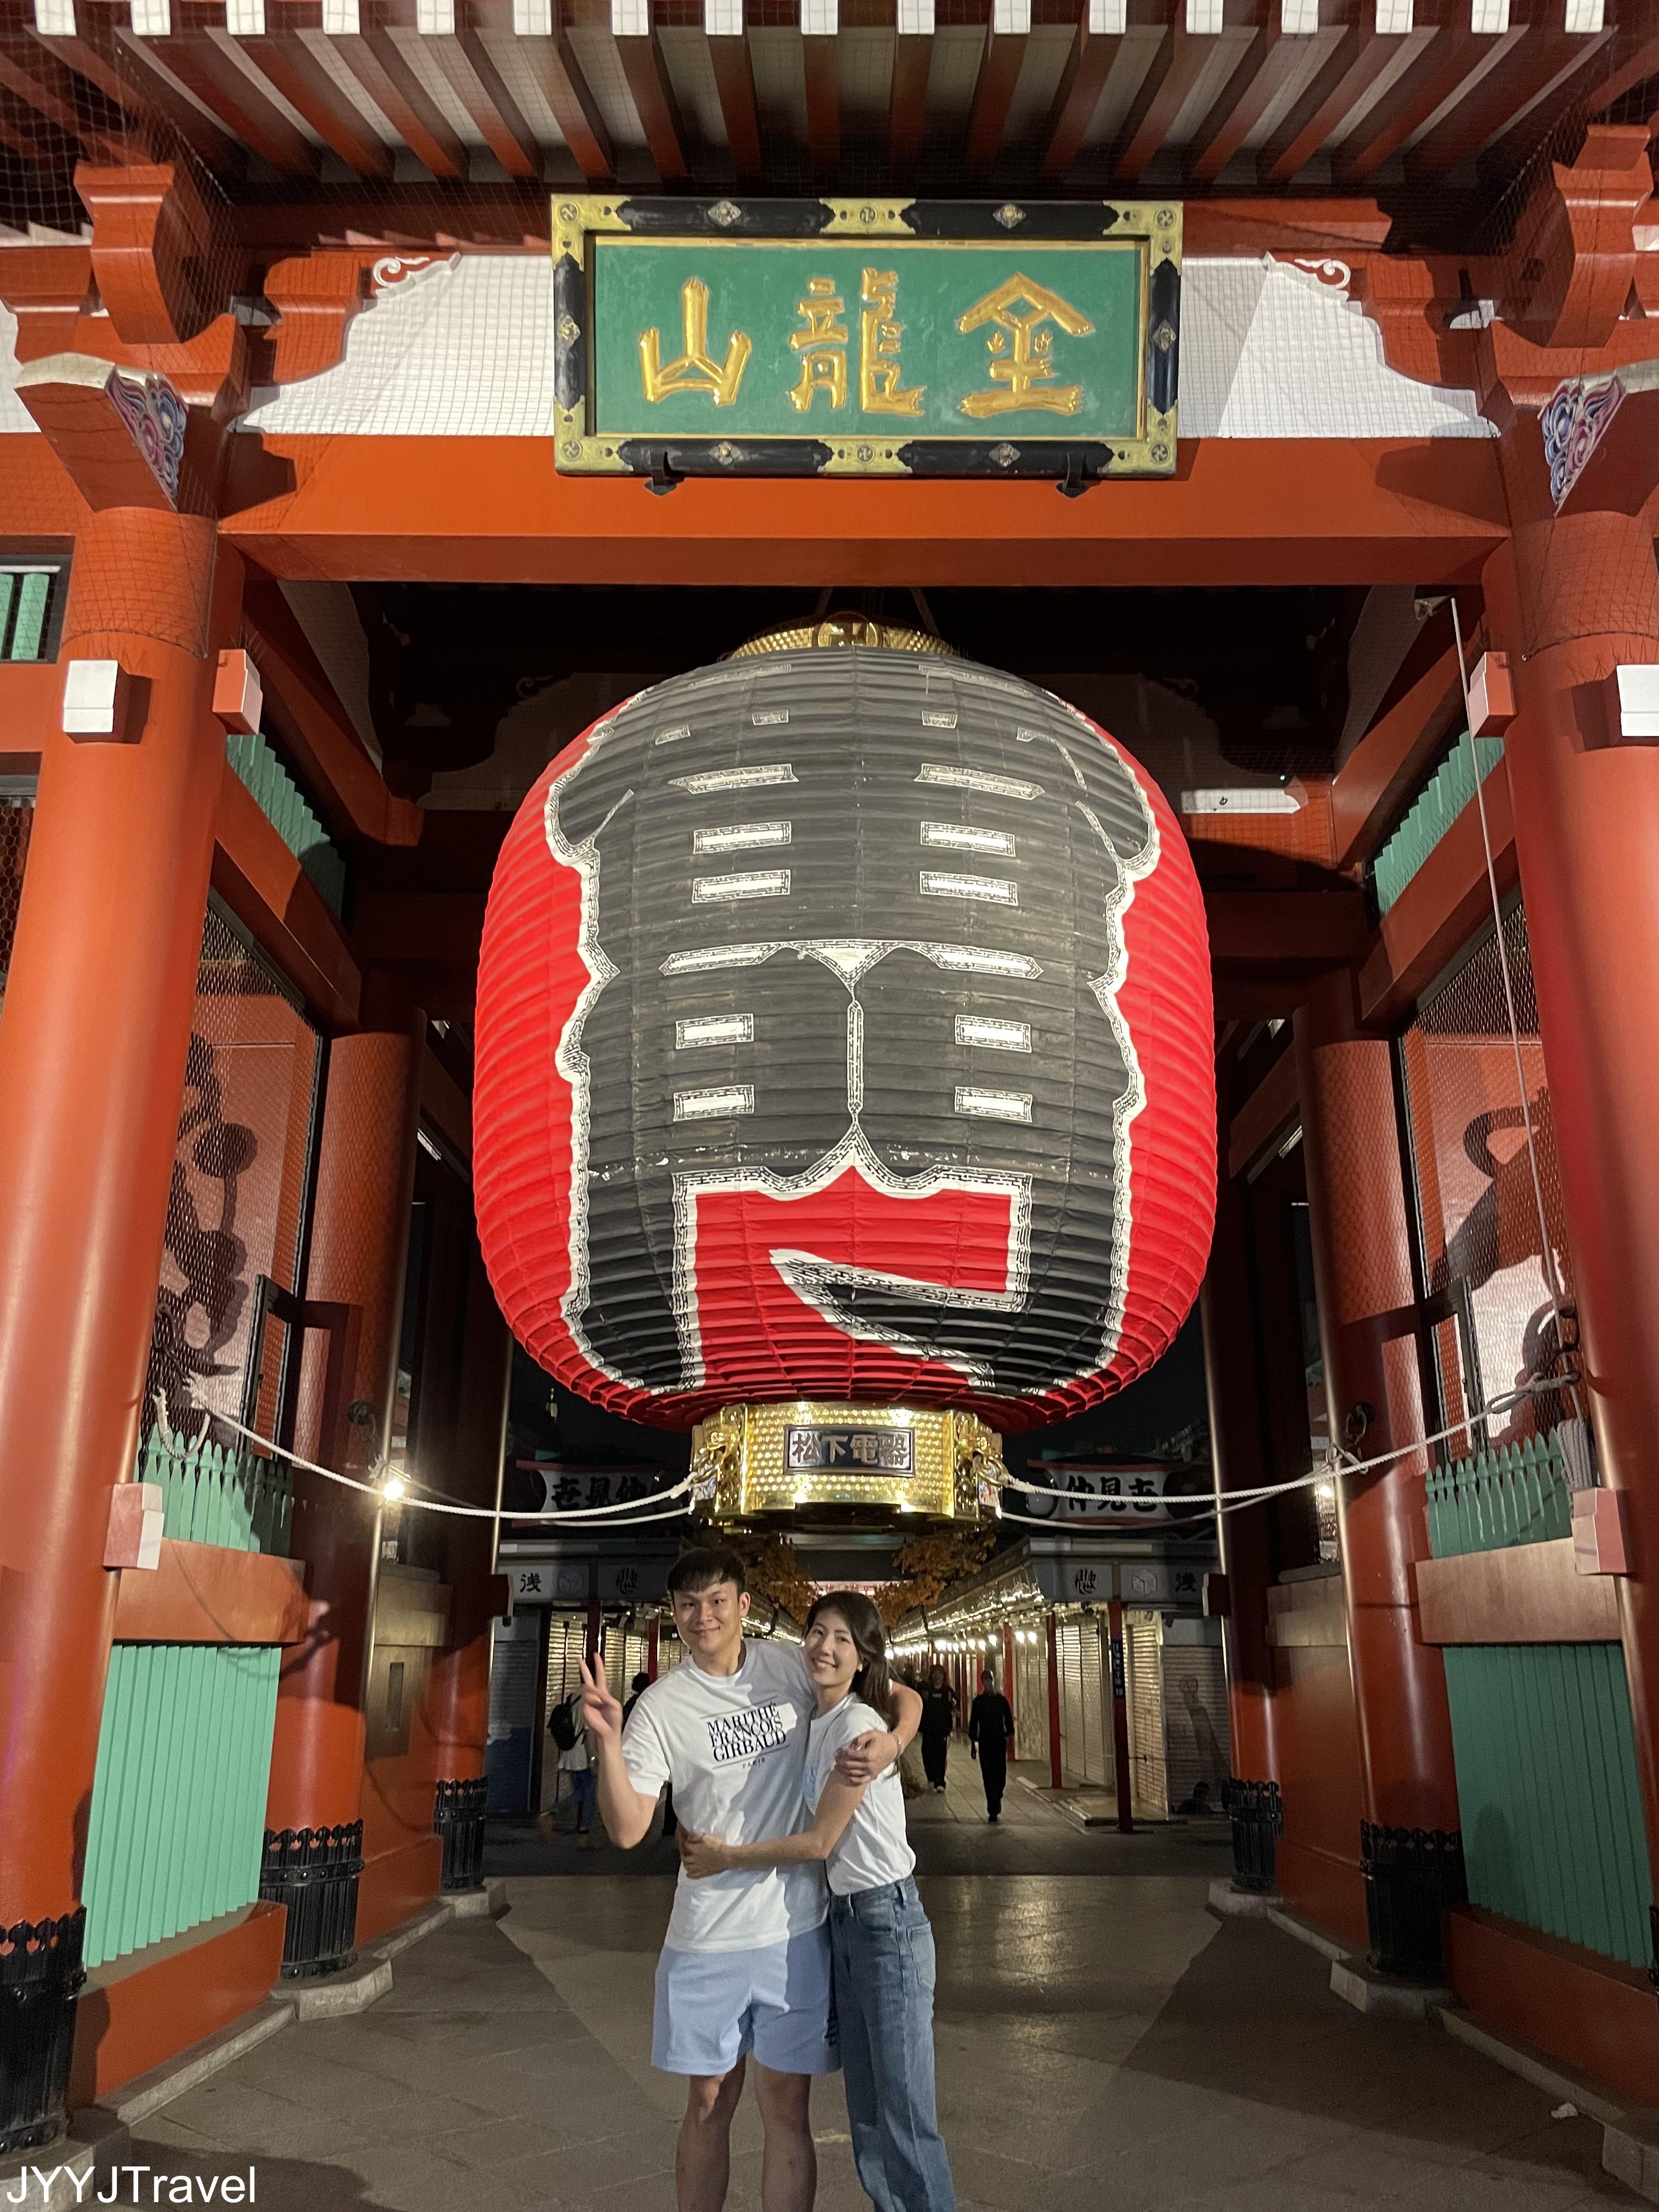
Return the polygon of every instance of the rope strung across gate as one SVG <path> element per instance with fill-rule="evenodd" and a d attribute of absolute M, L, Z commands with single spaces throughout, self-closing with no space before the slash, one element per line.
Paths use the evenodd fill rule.
<path fill-rule="evenodd" d="M 380 1504 L 391 1504 L 449 1516 L 499 1522 L 550 1522 L 563 1525 L 601 1520 L 624 1514 L 630 1517 L 621 1525 L 629 1527 L 683 1516 L 691 1510 L 693 1479 L 689 1474 L 670 1489 L 642 1501 L 627 1500 L 600 1506 L 520 1511 L 495 1507 L 471 1506 L 399 1492 L 389 1494 L 386 1477 L 379 1481 L 361 1480 L 313 1462 L 226 1414 L 210 1413 L 208 1418 L 249 1441 L 265 1453 L 349 1490 L 374 1498 Z M 638 1511 L 640 1504 L 668 1510 Z M 686 1503 L 671 1505 L 668 1501 L 682 1498 Z"/>

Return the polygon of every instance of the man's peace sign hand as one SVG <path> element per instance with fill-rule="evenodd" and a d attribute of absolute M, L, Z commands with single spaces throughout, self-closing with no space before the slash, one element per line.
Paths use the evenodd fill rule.
<path fill-rule="evenodd" d="M 620 1703 L 611 1692 L 603 1673 L 594 1673 L 585 1658 L 580 1658 L 579 1665 L 584 1692 L 583 1711 L 585 1724 L 593 1739 L 606 1749 L 620 1745 L 623 1717 Z"/>

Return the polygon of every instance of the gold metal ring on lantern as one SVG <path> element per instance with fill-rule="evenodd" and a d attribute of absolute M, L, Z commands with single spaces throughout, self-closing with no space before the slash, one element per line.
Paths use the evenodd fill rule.
<path fill-rule="evenodd" d="M 878 623 L 857 613 L 840 612 L 820 622 L 768 632 L 738 647 L 723 658 L 738 659 L 775 653 L 859 646 L 951 658 L 963 658 L 957 649 L 940 638 L 924 631 Z"/>

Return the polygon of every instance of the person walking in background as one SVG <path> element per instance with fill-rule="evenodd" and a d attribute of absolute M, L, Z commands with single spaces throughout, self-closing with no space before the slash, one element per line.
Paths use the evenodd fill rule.
<path fill-rule="evenodd" d="M 926 1778 L 936 1792 L 945 1790 L 949 1745 L 957 1721 L 957 1702 L 943 1666 L 936 1663 L 932 1668 L 927 1686 L 922 1692 L 922 1711 L 919 1730 Z"/>
<path fill-rule="evenodd" d="M 623 1705 L 623 1715 L 624 1726 L 644 1691 L 650 1686 L 653 1678 L 648 1673 L 641 1671 L 631 1679 L 631 1694 Z M 665 1787 L 663 1796 L 663 1820 L 661 1834 L 665 1839 L 676 1834 L 678 1823 L 673 1807 L 672 1785 Z"/>
<path fill-rule="evenodd" d="M 816 1693 L 804 1775 L 804 1796 L 812 1825 L 798 1833 L 746 1843 L 687 1830 L 681 1848 L 685 1873 L 696 1883 L 739 1869 L 788 1867 L 824 1860 L 829 1887 L 833 1990 L 854 2159 L 861 2185 L 879 2212 L 956 2212 L 950 2166 L 937 2119 L 933 2036 L 935 1942 L 914 1880 L 915 1855 L 908 1843 L 902 1789 L 894 1765 L 866 1784 L 838 1771 L 837 1753 L 899 1723 L 882 1623 L 873 1602 L 860 1592 L 837 1591 L 816 1600 L 807 1615 L 804 1656 Z"/>
<path fill-rule="evenodd" d="M 567 1783 L 574 1809 L 579 1850 L 592 1850 L 597 1847 L 592 1831 L 597 1794 L 597 1778 L 590 1750 L 583 1705 L 584 1692 L 580 1687 L 553 1709 L 547 1730 L 558 1753 L 554 1808 L 542 1813 L 538 1826 L 543 1838 L 550 1840 L 556 1831 L 556 1808 L 560 1787 Z"/>
<path fill-rule="evenodd" d="M 971 1756 L 977 1758 L 986 1798 L 988 1822 L 998 1823 L 1006 1781 L 1007 1763 L 1015 1732 L 1013 1716 L 1007 1698 L 996 1690 L 993 1670 L 981 1670 L 980 1692 L 972 1702 L 968 1730 Z"/>

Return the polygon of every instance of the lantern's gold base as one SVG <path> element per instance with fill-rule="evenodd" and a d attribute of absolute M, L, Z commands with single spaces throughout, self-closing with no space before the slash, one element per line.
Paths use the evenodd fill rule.
<path fill-rule="evenodd" d="M 736 1520 L 819 1506 L 871 1506 L 947 1519 L 973 1521 L 994 1504 L 994 1484 L 1002 1475 L 1000 1438 L 973 1414 L 820 1401 L 797 1401 L 724 1407 L 693 1431 L 692 1476 L 717 1521 Z"/>

